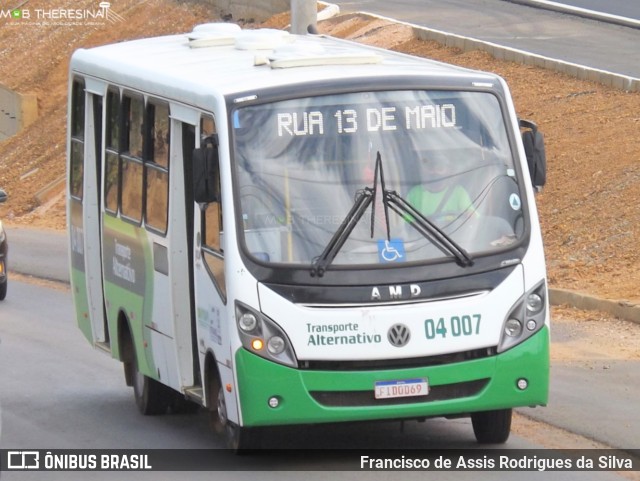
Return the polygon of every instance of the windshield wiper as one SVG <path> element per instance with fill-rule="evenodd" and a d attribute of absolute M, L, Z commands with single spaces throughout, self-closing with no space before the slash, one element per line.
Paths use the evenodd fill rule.
<path fill-rule="evenodd" d="M 374 189 L 366 186 L 363 190 L 359 191 L 352 207 L 344 220 L 336 231 L 320 256 L 314 259 L 311 268 L 311 277 L 322 277 L 328 267 L 334 259 L 369 206 L 373 202 L 374 196 Z"/>
<path fill-rule="evenodd" d="M 460 266 L 464 267 L 468 267 L 473 264 L 473 260 L 466 250 L 458 244 L 440 228 L 430 221 L 395 191 L 384 190 L 384 203 L 389 206 L 392 210 L 404 218 L 413 227 L 425 237 L 429 240 L 444 253 L 453 255 Z"/>
<path fill-rule="evenodd" d="M 378 191 L 378 178 L 381 186 L 387 237 L 390 241 L 390 229 L 388 215 L 388 207 L 406 220 L 419 232 L 444 253 L 453 255 L 460 266 L 467 267 L 473 265 L 473 259 L 466 251 L 441 229 L 430 221 L 399 195 L 394 191 L 386 190 L 380 152 L 377 151 L 373 187 L 366 187 L 359 191 L 352 207 L 344 220 L 334 234 L 321 255 L 313 260 L 310 273 L 312 277 L 322 277 L 341 249 L 355 227 L 371 204 L 375 202 Z M 371 239 L 374 235 L 375 211 L 372 207 L 371 220 Z"/>
<path fill-rule="evenodd" d="M 385 185 L 380 152 L 378 150 L 376 158 L 373 187 L 366 187 L 357 193 L 357 196 L 352 207 L 344 220 L 333 236 L 321 255 L 313 260 L 311 271 L 311 277 L 322 277 L 328 267 L 332 262 L 370 205 L 375 203 L 378 192 L 378 177 L 380 180 L 380 184 L 383 194 L 384 214 L 386 225 L 387 238 L 390 239 L 390 231 L 388 217 L 388 208 L 384 201 Z M 371 239 L 374 235 L 375 219 L 375 208 L 372 208 L 371 217 Z"/>

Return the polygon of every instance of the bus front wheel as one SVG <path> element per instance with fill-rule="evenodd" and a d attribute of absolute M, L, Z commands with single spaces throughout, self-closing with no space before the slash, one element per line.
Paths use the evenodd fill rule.
<path fill-rule="evenodd" d="M 501 444 L 506 442 L 510 433 L 512 417 L 512 409 L 503 409 L 500 410 L 477 412 L 471 414 L 472 425 L 477 442 L 483 444 Z"/>
<path fill-rule="evenodd" d="M 215 432 L 224 436 L 226 447 L 236 453 L 242 453 L 257 449 L 260 447 L 261 438 L 259 429 L 253 428 L 241 427 L 228 419 L 228 412 L 223 388 L 217 377 L 209 385 L 208 399 L 214 401 L 209 404 L 209 414 L 211 427 Z"/>

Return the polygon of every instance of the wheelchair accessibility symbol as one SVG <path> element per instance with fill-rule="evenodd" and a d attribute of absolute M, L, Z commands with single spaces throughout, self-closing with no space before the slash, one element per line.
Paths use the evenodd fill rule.
<path fill-rule="evenodd" d="M 384 239 L 382 240 L 378 240 L 378 246 L 379 262 L 383 263 L 398 262 L 403 262 L 405 259 L 405 250 L 403 241 L 400 239 L 394 239 L 388 240 Z"/>

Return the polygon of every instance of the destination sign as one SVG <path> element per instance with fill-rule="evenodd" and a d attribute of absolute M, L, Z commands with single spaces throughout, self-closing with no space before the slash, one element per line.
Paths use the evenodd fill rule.
<path fill-rule="evenodd" d="M 456 127 L 456 105 L 449 103 L 441 104 L 411 105 L 359 108 L 345 108 L 314 110 L 297 110 L 279 112 L 275 115 L 277 135 L 281 137 L 317 136 L 341 134 L 345 135 L 354 134 L 362 131 L 369 132 L 380 132 L 404 130 L 409 131 L 432 129 L 451 128 Z"/>

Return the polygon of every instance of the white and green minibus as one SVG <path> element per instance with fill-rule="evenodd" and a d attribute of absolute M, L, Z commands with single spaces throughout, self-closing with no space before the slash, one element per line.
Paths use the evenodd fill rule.
<path fill-rule="evenodd" d="M 197 26 L 191 33 L 131 41 L 75 51 L 70 62 L 68 125 L 68 223 L 72 290 L 78 326 L 89 342 L 123 363 L 126 380 L 143 415 L 203 407 L 234 449 L 270 445 L 260 436 L 265 426 L 470 416 L 476 439 L 483 444 L 507 441 L 513 407 L 546 405 L 549 381 L 549 306 L 543 245 L 534 196 L 545 182 L 544 142 L 534 123 L 518 119 L 506 82 L 497 76 L 318 35 L 296 35 L 270 29 L 248 30 L 222 23 Z"/>

